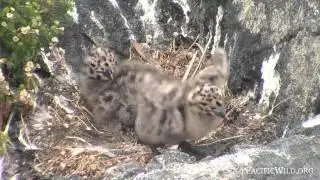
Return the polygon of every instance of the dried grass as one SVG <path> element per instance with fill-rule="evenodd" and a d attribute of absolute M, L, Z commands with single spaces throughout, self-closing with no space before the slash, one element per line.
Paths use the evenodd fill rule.
<path fill-rule="evenodd" d="M 66 176 L 77 175 L 89 178 L 94 178 L 106 175 L 109 169 L 122 163 L 130 161 L 135 161 L 143 165 L 151 158 L 150 150 L 145 146 L 137 144 L 137 139 L 131 135 L 124 135 L 117 137 L 112 136 L 106 129 L 99 129 L 92 124 L 90 111 L 86 109 L 84 102 L 81 101 L 78 89 L 68 83 L 59 81 L 55 79 L 48 79 L 43 87 L 39 90 L 41 95 L 48 96 L 52 101 L 44 102 L 40 102 L 36 113 L 30 116 L 25 117 L 24 126 L 28 136 L 28 144 L 34 144 L 38 149 L 35 153 L 34 169 L 43 174 L 58 174 L 62 176 Z M 273 130 L 275 123 L 271 122 L 263 122 L 262 116 L 257 113 L 248 96 L 233 96 L 230 91 L 226 93 L 229 101 L 228 106 L 228 120 L 223 128 L 212 134 L 197 142 L 197 144 L 213 144 L 223 141 L 248 139 L 259 136 L 263 139 L 272 139 L 274 135 Z M 197 49 L 192 48 L 196 41 L 187 49 L 176 47 L 163 51 L 156 51 L 153 53 L 135 41 L 130 50 L 130 60 L 153 64 L 172 77 L 185 80 L 195 75 L 197 71 L 201 69 L 201 64 L 204 59 L 212 38 L 211 35 L 209 41 L 203 50 L 202 46 Z"/>

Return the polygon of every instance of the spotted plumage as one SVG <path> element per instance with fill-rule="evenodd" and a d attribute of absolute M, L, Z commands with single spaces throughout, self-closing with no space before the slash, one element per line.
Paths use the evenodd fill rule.
<path fill-rule="evenodd" d="M 205 135 L 219 126 L 224 116 L 224 103 L 223 88 L 227 81 L 229 76 L 229 64 L 227 60 L 225 51 L 218 48 L 208 61 L 205 68 L 199 72 L 195 78 L 185 81 L 179 81 L 167 76 L 156 68 L 150 65 L 130 62 L 119 62 L 111 51 L 98 48 L 94 48 L 88 55 L 84 72 L 82 76 L 85 80 L 81 84 L 83 94 L 91 106 L 95 121 L 102 126 L 110 127 L 117 132 L 120 127 L 134 125 L 135 131 L 140 141 L 143 143 L 155 146 L 167 144 L 175 144 L 188 139 L 197 139 Z"/>

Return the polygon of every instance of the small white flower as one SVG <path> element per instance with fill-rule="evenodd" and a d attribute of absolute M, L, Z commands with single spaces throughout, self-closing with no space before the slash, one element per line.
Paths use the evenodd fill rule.
<path fill-rule="evenodd" d="M 54 20 L 54 24 L 57 25 L 61 24 L 60 23 L 58 20 Z"/>
<path fill-rule="evenodd" d="M 6 62 L 6 58 L 0 58 L 0 64 L 2 64 Z"/>
<path fill-rule="evenodd" d="M 3 27 L 7 27 L 7 23 L 3 21 L 1 24 Z"/>
<path fill-rule="evenodd" d="M 29 68 L 34 68 L 34 65 L 32 61 L 27 61 L 26 66 L 31 67 Z"/>
<path fill-rule="evenodd" d="M 39 35 L 39 30 L 38 29 L 34 29 L 35 34 Z"/>
<path fill-rule="evenodd" d="M 27 63 L 25 65 L 24 71 L 26 72 L 30 72 L 34 69 L 34 65 L 32 61 L 27 61 Z"/>
<path fill-rule="evenodd" d="M 19 42 L 18 45 L 21 46 L 24 44 L 21 42 Z"/>
<path fill-rule="evenodd" d="M 58 50 L 61 54 L 65 54 L 65 50 L 63 48 L 59 47 Z"/>
<path fill-rule="evenodd" d="M 21 91 L 20 90 L 19 96 L 19 100 L 23 102 L 27 102 L 27 100 L 30 96 L 28 92 L 24 89 Z"/>
<path fill-rule="evenodd" d="M 58 27 L 59 30 L 64 31 L 64 27 L 60 27 L 59 29 Z"/>
<path fill-rule="evenodd" d="M 24 4 L 29 5 L 30 5 L 30 2 L 28 1 Z"/>
<path fill-rule="evenodd" d="M 36 19 L 32 19 L 31 21 L 31 25 L 32 27 L 36 27 L 38 24 L 38 20 Z"/>
<path fill-rule="evenodd" d="M 6 83 L 5 88 L 8 92 L 10 89 L 9 85 L 7 84 Z"/>
<path fill-rule="evenodd" d="M 54 43 L 57 43 L 59 41 L 57 37 L 54 37 L 50 40 Z"/>
<path fill-rule="evenodd" d="M 30 26 L 25 26 L 27 27 L 21 27 L 21 33 L 24 34 L 28 34 L 29 33 L 31 29 Z"/>
<path fill-rule="evenodd" d="M 0 70 L 0 82 L 5 80 L 5 77 L 4 77 L 2 72 Z"/>
<path fill-rule="evenodd" d="M 12 13 L 7 13 L 6 15 L 8 19 L 9 17 L 9 19 L 13 17 L 13 14 Z"/>
<path fill-rule="evenodd" d="M 18 42 L 19 40 L 20 39 L 16 36 L 15 36 L 12 38 L 14 42 Z"/>
<path fill-rule="evenodd" d="M 27 66 L 24 68 L 25 73 L 26 72 L 30 72 L 31 70 L 31 68 Z"/>
<path fill-rule="evenodd" d="M 10 7 L 10 10 L 14 12 L 16 10 L 12 7 Z"/>
<path fill-rule="evenodd" d="M 28 72 L 24 74 L 29 78 L 33 76 L 32 73 Z"/>
<path fill-rule="evenodd" d="M 21 90 L 19 94 L 20 96 L 29 97 L 29 93 L 25 90 L 27 89 L 22 89 L 24 90 Z"/>

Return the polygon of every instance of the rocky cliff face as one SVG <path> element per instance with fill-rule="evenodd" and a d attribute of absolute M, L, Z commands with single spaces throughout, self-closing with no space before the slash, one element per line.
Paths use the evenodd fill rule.
<path fill-rule="evenodd" d="M 238 165 L 233 165 L 231 174 L 229 166 L 220 166 L 218 174 L 212 165 L 235 160 L 242 155 L 254 163 L 245 164 L 250 167 L 281 166 L 293 168 L 315 168 L 312 174 L 298 176 L 303 178 L 319 176 L 318 169 L 320 155 L 312 147 L 318 146 L 318 137 L 308 137 L 312 135 L 319 135 L 317 124 L 320 124 L 312 117 L 320 112 L 319 104 L 320 80 L 320 0 L 307 0 L 303 1 L 293 0 L 289 1 L 283 0 L 264 1 L 260 0 L 205 0 L 200 1 L 184 0 L 136 0 L 132 1 L 110 0 L 100 0 L 96 1 L 84 0 L 77 0 L 77 6 L 78 22 L 65 33 L 63 44 L 66 50 L 67 59 L 76 73 L 83 59 L 83 54 L 90 45 L 78 34 L 85 32 L 98 41 L 114 48 L 124 56 L 129 56 L 129 45 L 131 40 L 148 43 L 154 48 L 162 48 L 168 46 L 172 39 L 179 34 L 194 40 L 198 35 L 201 43 L 207 42 L 210 32 L 213 37 L 211 47 L 223 46 L 227 50 L 231 65 L 231 76 L 229 82 L 229 88 L 236 94 L 254 92 L 254 100 L 265 112 L 269 112 L 279 120 L 280 126 L 276 133 L 280 139 L 267 147 L 268 151 L 259 148 L 241 149 L 235 154 L 223 156 L 215 160 L 208 160 L 193 165 L 189 165 L 173 162 L 162 166 L 143 175 L 138 173 L 136 179 L 168 177 L 197 177 L 203 179 L 211 179 L 213 173 L 216 178 L 221 177 L 229 177 L 234 179 L 241 176 Z M 309 147 L 310 153 L 291 153 L 287 152 L 298 147 L 303 151 Z M 269 179 L 281 179 L 282 176 L 268 176 Z M 194 170 L 187 173 L 185 169 L 180 167 L 190 167 Z M 309 158 L 318 160 L 308 163 Z M 309 128 L 304 128 L 301 123 L 310 120 L 303 125 Z M 293 136 L 299 133 L 307 136 Z M 262 152 L 263 158 L 257 158 Z M 202 168 L 194 168 L 190 166 L 198 166 Z M 133 172 L 130 177 L 136 176 Z M 284 148 L 279 151 L 279 146 Z M 255 156 L 249 156 L 251 152 Z M 166 158 L 165 154 L 160 158 Z M 277 162 L 272 161 L 279 158 Z"/>

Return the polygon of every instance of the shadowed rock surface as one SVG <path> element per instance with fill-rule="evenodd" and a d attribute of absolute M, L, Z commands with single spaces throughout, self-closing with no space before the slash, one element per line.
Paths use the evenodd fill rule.
<path fill-rule="evenodd" d="M 256 90 L 255 99 L 263 104 L 267 110 L 276 99 L 275 104 L 282 102 L 275 110 L 275 114 L 281 119 L 281 132 L 288 124 L 288 134 L 294 134 L 295 129 L 299 128 L 301 121 L 306 119 L 310 113 L 317 114 L 319 110 L 318 106 L 319 102 L 319 79 L 317 75 L 319 70 L 320 48 L 320 25 L 319 10 L 320 4 L 317 0 L 297 1 L 271 1 L 267 3 L 263 1 L 202 1 L 197 3 L 189 1 L 133 1 L 129 3 L 122 1 L 102 1 L 96 2 L 81 0 L 76 2 L 79 16 L 79 24 L 75 24 L 72 29 L 66 32 L 63 43 L 66 50 L 67 59 L 76 72 L 80 65 L 89 43 L 78 32 L 85 32 L 98 41 L 114 48 L 124 56 L 128 56 L 130 39 L 135 39 L 141 42 L 148 40 L 152 47 L 164 47 L 168 46 L 175 34 L 184 34 L 194 40 L 198 34 L 200 38 L 200 42 L 204 42 L 208 36 L 208 32 L 212 32 L 214 39 L 212 46 L 224 46 L 228 53 L 231 64 L 231 74 L 228 87 L 235 92 L 239 92 L 251 90 Z M 267 71 L 267 78 L 261 73 L 263 62 L 271 67 Z M 146 7 L 146 3 L 151 6 Z"/>
<path fill-rule="evenodd" d="M 163 154 L 153 159 L 161 159 L 159 163 L 151 162 L 150 166 L 160 167 L 153 170 L 146 168 L 146 173 L 138 174 L 134 179 L 165 178 L 181 177 L 189 179 L 194 178 L 198 179 L 227 178 L 235 179 L 239 177 L 243 179 L 251 178 L 284 179 L 292 178 L 297 179 L 317 178 L 320 172 L 316 169 L 320 165 L 318 148 L 319 136 L 307 137 L 313 135 L 319 135 L 319 128 L 303 129 L 301 123 L 319 112 L 319 102 L 320 78 L 319 74 L 320 50 L 320 2 L 316 0 L 296 1 L 264 1 L 258 0 L 228 1 L 201 1 L 197 2 L 180 0 L 176 1 L 167 0 L 161 1 L 132 1 L 128 3 L 124 1 L 102 1 L 96 2 L 84 0 L 78 0 L 77 5 L 77 11 L 79 15 L 79 23 L 69 33 L 77 33 L 77 28 L 122 52 L 123 56 L 128 56 L 130 39 L 135 39 L 141 42 L 147 42 L 153 47 L 161 48 L 167 46 L 176 34 L 183 34 L 194 40 L 199 35 L 199 42 L 205 42 L 208 38 L 209 31 L 215 37 L 211 47 L 224 46 L 228 53 L 231 65 L 231 75 L 229 81 L 229 88 L 236 94 L 254 92 L 253 101 L 266 112 L 272 112 L 272 116 L 278 120 L 278 126 L 274 131 L 277 137 L 289 137 L 274 141 L 265 147 L 256 147 L 249 149 L 238 148 L 237 153 L 225 155 L 219 158 L 190 164 L 180 152 L 178 157 L 182 156 L 181 161 L 177 162 L 171 158 L 172 154 Z M 288 175 L 266 175 L 242 174 L 241 168 L 247 167 L 255 168 L 273 167 L 276 166 L 295 168 L 315 168 L 312 175 L 299 175 L 292 177 Z M 64 42 L 69 62 L 76 70 L 83 57 L 75 56 L 83 51 L 79 48 L 69 48 L 76 45 L 86 47 L 84 41 L 77 37 L 71 38 L 70 34 L 66 33 Z M 99 20 L 102 26 L 95 22 L 94 17 Z M 302 133 L 309 136 L 293 136 Z M 123 178 L 127 177 L 125 173 L 118 176 Z M 130 170 L 130 177 L 135 177 Z"/>
<path fill-rule="evenodd" d="M 318 179 L 320 176 L 319 171 L 320 169 L 318 165 L 319 163 L 320 154 L 318 150 L 320 146 L 318 137 L 308 137 L 299 135 L 288 138 L 277 140 L 264 147 L 238 147 L 236 152 L 213 159 L 209 157 L 198 162 L 194 162 L 193 158 L 188 157 L 186 154 L 179 152 L 167 152 L 154 158 L 147 166 L 145 169 L 138 169 L 127 168 L 128 172 L 124 172 L 116 177 L 116 179 L 132 178 L 137 180 L 150 179 L 221 179 L 225 178 L 230 179 L 266 179 L 270 180 L 279 179 Z M 136 173 L 132 173 L 133 169 Z"/>
<path fill-rule="evenodd" d="M 193 42 L 199 34 L 199 43 L 203 44 L 208 40 L 210 31 L 214 39 L 210 47 L 222 46 L 226 49 L 231 66 L 228 87 L 236 94 L 246 94 L 253 91 L 252 103 L 266 113 L 270 112 L 272 118 L 277 120 L 277 127 L 272 131 L 277 139 L 268 144 L 248 145 L 241 143 L 235 146 L 226 154 L 216 158 L 207 158 L 197 162 L 186 154 L 176 151 L 167 151 L 163 154 L 153 158 L 145 168 L 132 164 L 127 164 L 114 169 L 113 178 L 118 179 L 160 179 L 169 178 L 198 179 L 320 179 L 319 134 L 319 120 L 316 115 L 320 113 L 320 70 L 320 0 L 307 0 L 303 1 L 295 0 L 271 0 L 267 2 L 260 0 L 205 0 L 201 1 L 181 0 L 145 1 L 141 0 L 127 1 L 114 0 L 104 1 L 76 0 L 78 22 L 66 31 L 61 43 L 66 51 L 66 60 L 75 73 L 79 72 L 85 54 L 92 45 L 80 33 L 86 33 L 100 43 L 113 48 L 124 57 L 128 57 L 130 40 L 134 39 L 140 42 L 147 42 L 153 48 L 160 48 L 168 47 L 173 38 L 178 34 L 182 34 L 186 36 L 184 40 Z M 271 168 L 288 168 L 281 172 Z M 261 173 L 261 168 L 269 168 L 265 171 Z M 302 125 L 305 120 L 309 120 L 307 124 Z M 211 148 L 205 150 L 211 153 Z"/>

